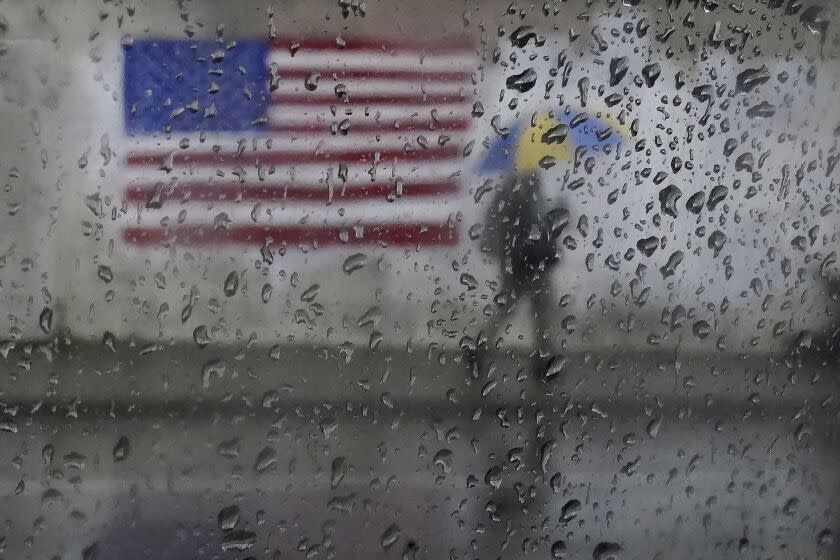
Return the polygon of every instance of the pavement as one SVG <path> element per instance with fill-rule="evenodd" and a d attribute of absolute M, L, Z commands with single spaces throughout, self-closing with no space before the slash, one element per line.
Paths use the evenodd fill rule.
<path fill-rule="evenodd" d="M 837 463 L 837 369 L 832 359 L 779 360 L 765 355 L 676 355 L 672 353 L 583 353 L 555 357 L 552 367 L 521 353 L 485 355 L 472 371 L 458 352 L 434 348 L 275 347 L 131 343 L 97 344 L 65 341 L 14 348 L 0 364 L 0 482 L 1 558 L 267 558 L 500 558 L 549 557 L 590 558 L 827 557 L 837 554 L 832 535 L 839 530 L 833 509 L 840 482 Z"/>

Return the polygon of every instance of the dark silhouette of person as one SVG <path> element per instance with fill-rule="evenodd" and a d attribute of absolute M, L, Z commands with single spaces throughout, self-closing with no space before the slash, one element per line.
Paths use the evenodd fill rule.
<path fill-rule="evenodd" d="M 541 370 L 544 358 L 550 353 L 549 330 L 552 311 L 557 305 L 551 288 L 552 274 L 559 261 L 557 240 L 569 218 L 568 212 L 560 207 L 546 212 L 539 171 L 513 173 L 500 183 L 488 208 L 482 236 L 482 251 L 491 255 L 498 266 L 499 281 L 494 299 L 496 312 L 483 334 L 479 334 L 474 348 L 467 349 L 466 355 L 476 391 L 485 385 L 480 378 L 494 375 L 488 362 L 497 351 L 497 341 L 517 309 L 528 303 L 528 320 L 535 342 L 534 352 L 528 356 L 530 374 L 519 388 L 522 392 L 519 398 L 528 403 L 538 403 L 545 391 Z M 518 437 L 505 441 L 514 448 L 499 452 L 514 458 L 503 485 L 487 493 L 487 510 L 501 542 L 508 542 L 514 533 L 524 539 L 530 535 L 528 527 L 539 527 L 547 522 L 546 505 L 551 496 L 546 493 L 546 475 L 541 465 L 542 448 L 553 446 L 550 422 L 534 408 L 525 407 L 522 416 L 515 420 Z M 504 557 L 519 553 L 519 547 L 511 544 L 511 549 L 499 556 Z"/>
<path fill-rule="evenodd" d="M 512 174 L 498 188 L 489 208 L 484 230 L 483 240 L 499 266 L 500 285 L 494 298 L 498 313 L 485 334 L 490 352 L 494 349 L 501 331 L 505 329 L 513 313 L 526 301 L 530 304 L 528 316 L 536 342 L 538 357 L 548 352 L 547 342 L 551 311 L 556 304 L 551 287 L 551 273 L 559 261 L 557 239 L 569 220 L 569 213 L 561 207 L 545 212 L 539 171 Z"/>

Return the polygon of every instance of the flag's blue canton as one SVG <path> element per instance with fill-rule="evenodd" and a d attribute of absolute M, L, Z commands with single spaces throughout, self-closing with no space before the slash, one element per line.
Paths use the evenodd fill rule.
<path fill-rule="evenodd" d="M 168 124 L 174 132 L 220 131 L 247 131 L 259 127 L 251 123 L 266 114 L 269 98 L 267 90 L 267 44 L 260 41 L 239 41 L 230 49 L 226 44 L 213 41 L 167 40 L 138 40 L 124 49 L 124 106 L 126 131 L 135 134 L 161 133 Z M 185 109 L 180 115 L 172 117 L 173 110 L 190 104 L 198 100 L 198 110 Z M 213 103 L 217 111 L 213 118 L 205 118 L 205 109 Z M 208 93 L 214 82 L 219 88 L 217 93 Z M 218 53 L 224 53 L 224 58 L 218 59 Z"/>

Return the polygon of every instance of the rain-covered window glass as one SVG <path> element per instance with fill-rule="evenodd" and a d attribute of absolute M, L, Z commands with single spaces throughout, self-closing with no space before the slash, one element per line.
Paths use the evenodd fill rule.
<path fill-rule="evenodd" d="M 503 559 L 836 558 L 839 531 L 840 247 L 840 40 L 834 3 L 820 0 L 313 1 L 5 0 L 0 13 L 0 559 Z"/>

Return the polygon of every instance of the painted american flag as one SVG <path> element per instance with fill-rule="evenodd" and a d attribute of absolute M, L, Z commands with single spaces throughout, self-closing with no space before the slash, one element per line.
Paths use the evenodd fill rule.
<path fill-rule="evenodd" d="M 313 245 L 447 246 L 459 242 L 455 215 L 462 176 L 464 139 L 470 124 L 477 58 L 474 46 L 467 39 L 449 39 L 432 43 L 352 37 L 287 39 L 269 41 L 139 40 L 124 48 L 124 120 L 130 146 L 122 162 L 127 172 L 124 196 L 129 212 L 121 237 L 129 245 L 144 247 L 180 245 L 212 247 L 228 245 L 286 246 Z"/>

